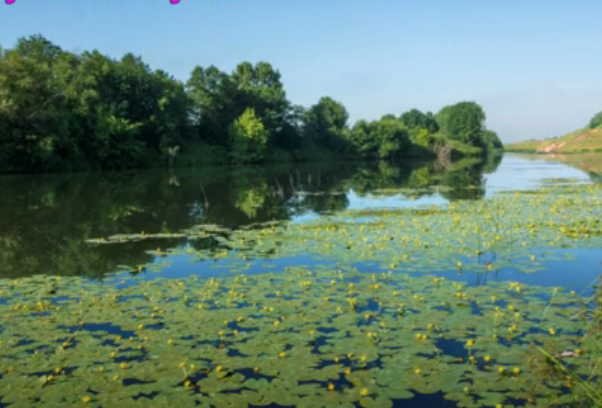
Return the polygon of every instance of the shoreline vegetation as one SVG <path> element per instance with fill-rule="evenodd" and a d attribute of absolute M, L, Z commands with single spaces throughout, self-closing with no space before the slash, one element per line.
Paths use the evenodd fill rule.
<path fill-rule="evenodd" d="M 295 105 L 287 99 L 279 71 L 266 62 L 256 63 L 242 62 L 230 74 L 213 67 L 195 67 L 186 82 L 179 81 L 161 69 L 153 70 L 139 58 L 129 52 L 120 59 L 112 59 L 95 50 L 77 54 L 63 50 L 40 35 L 19 39 L 14 48 L 0 50 L 0 173 L 39 173 L 214 165 L 345 160 L 354 161 L 396 161 L 436 159 L 448 161 L 463 157 L 483 156 L 502 151 L 503 145 L 496 133 L 485 128 L 486 114 L 478 103 L 465 101 L 443 107 L 437 114 L 413 109 L 399 115 L 388 114 L 375 121 L 360 120 L 351 126 L 346 107 L 326 95 L 311 107 Z"/>
<path fill-rule="evenodd" d="M 504 146 L 505 151 L 519 153 L 550 154 L 570 154 L 602 152 L 602 110 L 592 118 L 587 126 L 562 136 L 541 140 L 530 140 L 511 144 Z"/>

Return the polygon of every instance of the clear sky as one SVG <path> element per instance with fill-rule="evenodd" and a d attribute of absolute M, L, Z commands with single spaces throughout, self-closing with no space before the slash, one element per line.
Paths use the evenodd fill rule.
<path fill-rule="evenodd" d="M 361 118 L 374 119 L 388 113 L 399 114 L 411 108 L 436 111 L 445 105 L 463 100 L 476 100 L 486 109 L 487 127 L 497 131 L 504 142 L 554 136 L 583 127 L 596 112 L 602 110 L 602 0 L 181 0 L 178 5 L 171 5 L 168 0 L 18 0 L 10 6 L 0 2 L 0 45 L 11 48 L 19 37 L 40 33 L 64 49 L 77 52 L 94 48 L 116 58 L 129 51 L 140 56 L 154 68 L 162 68 L 184 81 L 195 65 L 214 65 L 229 72 L 240 61 L 267 61 L 280 70 L 289 99 L 298 104 L 310 105 L 326 94 L 344 103 L 353 121 Z"/>

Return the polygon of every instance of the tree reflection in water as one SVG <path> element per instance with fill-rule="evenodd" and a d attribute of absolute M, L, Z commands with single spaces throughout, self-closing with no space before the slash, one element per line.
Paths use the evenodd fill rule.
<path fill-rule="evenodd" d="M 418 189 L 416 196 L 437 194 L 428 187 L 445 186 L 443 197 L 449 200 L 480 199 L 485 193 L 483 173 L 494 171 L 501 161 L 498 157 L 488 161 L 464 160 L 445 167 L 432 163 L 333 163 L 226 168 L 186 169 L 89 174 L 6 176 L 0 179 L 0 277 L 14 277 L 44 274 L 72 276 L 79 275 L 98 278 L 122 265 L 145 264 L 153 259 L 146 251 L 156 249 L 157 242 L 149 240 L 120 245 L 91 246 L 84 240 L 121 233 L 160 233 L 175 232 L 197 224 L 215 224 L 231 228 L 273 220 L 289 220 L 293 217 L 311 212 L 320 213 L 345 210 L 349 204 L 349 192 L 353 190 L 358 196 L 396 194 L 395 189 L 405 188 Z M 218 242 L 208 239 L 195 242 L 194 246 L 216 246 Z M 182 243 L 182 239 L 162 240 L 161 245 L 173 246 Z"/>

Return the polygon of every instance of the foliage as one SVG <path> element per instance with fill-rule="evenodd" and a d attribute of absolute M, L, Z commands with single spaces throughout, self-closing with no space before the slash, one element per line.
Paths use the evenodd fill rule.
<path fill-rule="evenodd" d="M 480 145 L 487 151 L 491 151 L 503 149 L 503 145 L 496 132 L 489 130 L 484 130 L 481 135 L 481 140 Z"/>
<path fill-rule="evenodd" d="M 602 126 L 602 111 L 601 111 L 595 115 L 590 121 L 589 125 L 590 129 L 593 129 L 599 127 L 601 124 Z"/>
<path fill-rule="evenodd" d="M 373 138 L 377 140 L 379 146 L 378 151 L 378 158 L 387 160 L 396 159 L 400 159 L 403 155 L 404 151 L 409 147 L 410 141 L 408 133 L 404 125 L 395 119 L 384 119 L 377 123 L 374 128 Z"/>
<path fill-rule="evenodd" d="M 14 48 L 0 52 L 0 173 L 119 169 L 200 163 L 288 160 L 319 160 L 327 155 L 336 158 L 354 157 L 373 160 L 396 160 L 413 156 L 428 157 L 434 154 L 434 136 L 440 129 L 445 137 L 487 149 L 495 144 L 478 139 L 483 133 L 484 114 L 477 104 L 465 102 L 445 108 L 436 116 L 413 109 L 396 118 L 391 113 L 372 123 L 360 121 L 350 129 L 348 125 L 348 112 L 342 103 L 325 96 L 309 108 L 293 105 L 287 98 L 279 71 L 266 62 L 242 62 L 229 74 L 214 66 L 194 68 L 188 80 L 184 84 L 159 69 L 153 70 L 138 57 L 128 53 L 119 59 L 113 59 L 94 50 L 77 54 L 65 51 L 38 35 L 20 39 Z M 195 155 L 198 151 L 241 151 L 240 137 L 232 137 L 232 129 L 241 127 L 236 123 L 249 108 L 263 125 L 266 138 L 249 139 L 242 151 L 254 151 L 250 156 L 235 154 L 236 158 Z M 168 152 L 180 151 L 178 161 Z"/>
<path fill-rule="evenodd" d="M 404 113 L 400 116 L 400 120 L 410 129 L 424 129 L 431 133 L 435 133 L 439 131 L 439 125 L 433 114 L 430 111 L 425 114 L 420 111 L 416 109 L 413 109 Z"/>
<path fill-rule="evenodd" d="M 231 127 L 230 132 L 231 142 L 230 140 L 231 149 L 230 153 L 231 159 L 234 163 L 255 163 L 261 161 L 264 157 L 268 140 L 268 134 L 261 120 L 255 115 L 255 111 L 250 107 L 237 119 Z"/>
<path fill-rule="evenodd" d="M 454 105 L 447 106 L 441 109 L 437 116 L 437 120 L 440 126 L 442 132 L 446 137 L 472 145 L 481 145 L 481 135 L 484 129 L 485 115 L 484 111 L 479 105 L 473 102 L 461 102 Z"/>
<path fill-rule="evenodd" d="M 355 153 L 360 157 L 366 159 L 375 159 L 390 160 L 402 158 L 411 144 L 409 134 L 403 123 L 398 120 L 393 116 L 384 116 L 381 120 L 368 123 L 362 120 L 358 121 L 346 135 L 347 139 L 350 143 Z"/>
<path fill-rule="evenodd" d="M 346 109 L 341 103 L 336 101 L 329 97 L 322 97 L 316 104 L 309 108 L 304 117 L 304 137 L 307 141 L 317 145 L 324 146 L 336 152 L 343 152 L 345 149 L 345 131 L 347 127 L 348 113 Z"/>

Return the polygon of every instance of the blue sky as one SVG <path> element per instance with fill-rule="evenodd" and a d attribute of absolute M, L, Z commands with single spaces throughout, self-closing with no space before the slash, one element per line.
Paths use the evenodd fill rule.
<path fill-rule="evenodd" d="M 602 22 L 602 0 L 241 0 L 181 0 L 179 5 L 170 5 L 168 0 L 18 0 L 12 5 L 0 4 L 0 45 L 10 48 L 19 37 L 40 33 L 66 50 L 81 51 L 95 48 L 116 58 L 129 51 L 139 55 L 154 68 L 162 68 L 185 81 L 195 65 L 207 66 L 212 64 L 230 72 L 239 61 L 268 61 L 281 71 L 288 96 L 296 104 L 311 105 L 325 94 L 345 103 L 352 121 L 362 118 L 375 119 L 387 113 L 399 114 L 411 108 L 436 111 L 445 105 L 462 100 L 476 100 L 486 109 L 488 127 L 497 131 L 505 142 L 559 135 L 583 126 L 602 108 Z"/>

